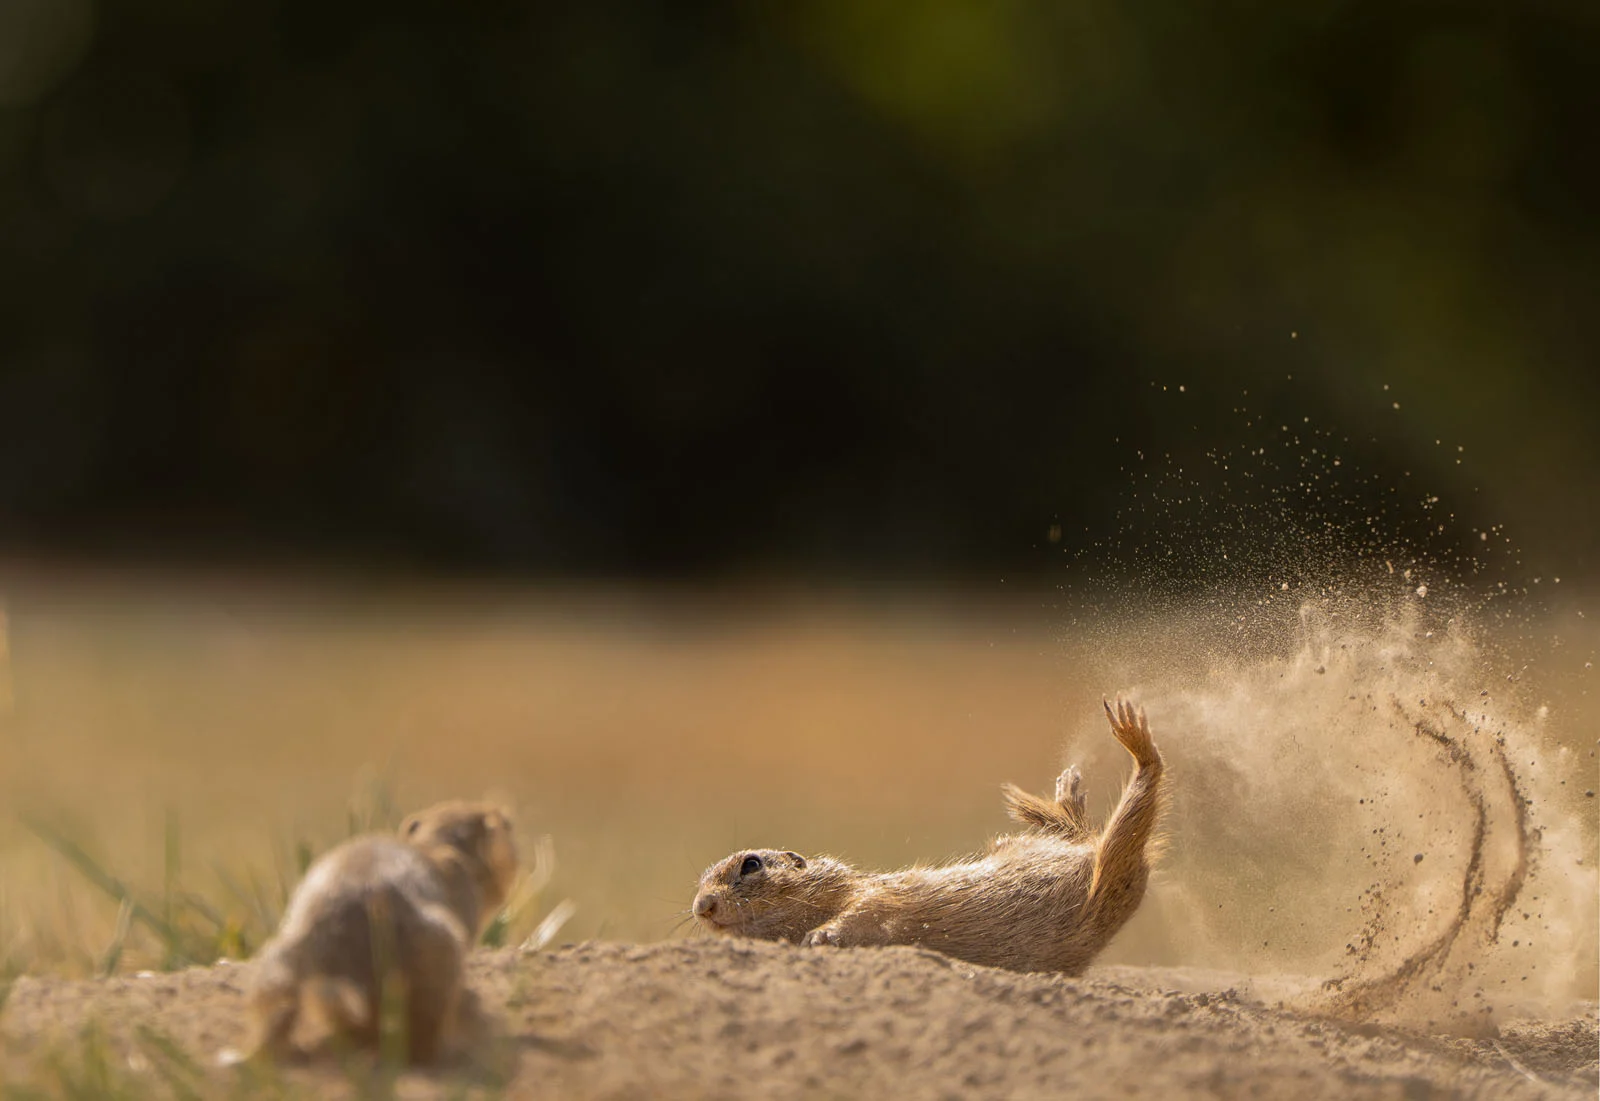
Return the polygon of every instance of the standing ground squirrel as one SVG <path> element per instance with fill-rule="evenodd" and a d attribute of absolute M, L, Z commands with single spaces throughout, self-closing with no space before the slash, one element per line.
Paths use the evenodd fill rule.
<path fill-rule="evenodd" d="M 692 912 L 715 933 L 805 944 L 845 946 L 907 944 L 932 948 L 965 961 L 1015 970 L 1080 973 L 1135 911 L 1144 894 L 1149 868 L 1146 851 L 1160 811 L 1163 760 L 1153 741 L 1144 712 L 1121 700 L 1105 706 L 1114 736 L 1132 754 L 1137 768 L 1103 831 L 1095 832 L 1086 813 L 1078 769 L 1069 767 L 1058 779 L 1054 801 L 1007 786 L 1003 788 L 1010 816 L 1028 829 L 996 839 L 986 854 L 938 867 L 865 874 L 826 856 L 809 860 L 794 852 L 763 850 L 738 852 L 708 869 L 701 877 Z"/>
<path fill-rule="evenodd" d="M 279 931 L 256 956 L 250 995 L 260 1033 L 253 1054 L 281 1058 L 301 1053 L 296 1029 L 304 1007 L 320 1018 L 325 1030 L 364 1048 L 377 1046 L 386 994 L 403 1004 L 407 1052 L 412 1062 L 430 1062 L 446 1049 L 456 1028 L 466 955 L 505 900 L 517 866 L 510 819 L 501 809 L 485 804 L 447 801 L 408 817 L 396 835 L 363 835 L 343 843 L 314 862 L 291 897 Z M 233 1063 L 243 1057 L 229 1051 L 222 1060 Z"/>

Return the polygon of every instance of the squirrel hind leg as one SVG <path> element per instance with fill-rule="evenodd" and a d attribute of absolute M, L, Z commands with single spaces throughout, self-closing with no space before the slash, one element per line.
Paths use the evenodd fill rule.
<path fill-rule="evenodd" d="M 1058 797 L 1063 793 L 1063 783 L 1068 798 L 1052 800 L 1035 795 L 1009 784 L 1003 786 L 1002 790 L 1009 816 L 1019 823 L 1061 836 L 1071 842 L 1091 841 L 1095 835 L 1086 815 L 1082 794 L 1077 789 L 1075 780 L 1068 778 L 1077 776 L 1077 770 L 1073 768 L 1064 773 L 1057 783 Z"/>
<path fill-rule="evenodd" d="M 1061 831 L 1073 841 L 1091 841 L 1098 835 L 1088 815 L 1085 794 L 1082 789 L 1082 774 L 1076 766 L 1072 764 L 1059 775 L 1056 782 L 1056 803 L 1062 815 L 1063 826 Z"/>
<path fill-rule="evenodd" d="M 407 981 L 406 1027 L 410 1061 L 417 1064 L 428 1064 L 455 1054 L 460 1037 L 458 1026 L 464 986 L 465 957 L 471 936 L 450 913 L 441 909 L 424 908 L 417 916 L 421 919 L 406 927 L 403 943 Z"/>
<path fill-rule="evenodd" d="M 462 998 L 462 988 L 458 986 L 440 992 L 438 997 L 412 997 L 407 1004 L 407 1030 L 409 1059 L 413 1064 L 427 1065 L 453 1054 L 458 1040 L 458 1019 Z"/>
<path fill-rule="evenodd" d="M 1149 847 L 1162 807 L 1163 757 L 1155 747 L 1143 709 L 1119 699 L 1114 710 L 1109 702 L 1105 706 L 1115 737 L 1135 758 L 1137 766 L 1100 837 L 1090 889 L 1090 903 L 1103 902 L 1109 894 L 1128 906 L 1136 905 L 1148 874 Z"/>
<path fill-rule="evenodd" d="M 299 1021 L 302 1002 L 300 982 L 290 968 L 281 965 L 281 961 L 270 959 L 263 963 L 250 993 L 251 1012 L 254 1018 L 254 1038 L 247 1051 L 226 1048 L 217 1055 L 217 1065 L 229 1066 L 270 1061 L 288 1061 L 301 1055 L 292 1039 Z"/>
<path fill-rule="evenodd" d="M 1082 790 L 1082 776 L 1080 770 L 1074 765 L 1064 770 L 1057 778 L 1055 786 L 1055 797 L 1058 804 L 1064 809 L 1080 818 L 1086 818 L 1086 798 Z"/>
<path fill-rule="evenodd" d="M 1134 758 L 1137 764 L 1144 765 L 1159 761 L 1160 756 L 1155 746 L 1144 708 L 1119 697 L 1114 705 L 1107 700 L 1103 703 L 1114 737 Z"/>
<path fill-rule="evenodd" d="M 331 976 L 320 976 L 308 984 L 308 995 L 313 998 L 330 1040 L 360 1048 L 376 1047 L 379 1037 L 378 1009 L 370 992 L 351 979 Z"/>

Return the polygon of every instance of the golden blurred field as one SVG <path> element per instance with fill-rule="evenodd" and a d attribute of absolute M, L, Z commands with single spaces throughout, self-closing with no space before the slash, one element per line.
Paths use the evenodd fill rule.
<path fill-rule="evenodd" d="M 579 908 L 559 938 L 659 939 L 676 931 L 700 870 L 736 846 L 765 844 L 833 851 L 869 865 L 935 858 L 976 847 L 1004 825 L 996 788 L 1004 779 L 1048 789 L 1070 725 L 1098 721 L 1100 685 L 1081 684 L 1051 616 L 1038 610 L 910 601 L 870 606 L 789 594 L 715 598 L 689 593 L 452 590 L 352 591 L 240 581 L 37 577 L 8 587 L 11 704 L 0 729 L 0 953 L 15 968 L 85 972 L 115 936 L 119 907 L 18 822 L 21 813 L 54 825 L 132 887 L 159 895 L 169 875 L 168 832 L 176 833 L 178 885 L 218 907 L 238 907 L 216 874 L 292 882 L 294 844 L 324 848 L 373 815 L 375 797 L 387 793 L 399 813 L 443 797 L 492 793 L 515 806 L 526 853 L 540 833 L 553 837 L 558 866 L 541 906 L 569 897 Z M 136 931 L 122 968 L 149 964 L 155 940 Z M 1091 793 L 1110 801 L 1121 775 L 1091 775 Z"/>
<path fill-rule="evenodd" d="M 1128 770 L 1098 710 L 1101 694 L 1131 689 L 1145 698 L 1176 779 L 1171 848 L 1146 904 L 1104 960 L 1308 972 L 1333 960 L 1360 920 L 1351 903 L 1371 875 L 1359 852 L 1374 794 L 1386 785 L 1385 738 L 1348 706 L 1367 672 L 1325 677 L 1311 649 L 1246 669 L 1160 629 L 1068 634 L 1061 610 L 1036 597 L 984 603 L 949 596 L 866 599 L 788 592 L 320 585 L 221 577 L 44 575 L 8 580 L 8 700 L 0 734 L 0 971 L 81 974 L 171 964 L 158 939 L 135 923 L 123 944 L 118 903 L 23 824 L 46 822 L 155 909 L 191 892 L 251 946 L 264 935 L 296 870 L 296 846 L 319 852 L 351 832 L 444 797 L 495 795 L 515 808 L 525 855 L 547 834 L 556 854 L 555 876 L 514 934 L 564 898 L 578 908 L 557 939 L 654 940 L 679 935 L 699 871 L 741 845 L 832 853 L 875 868 L 972 852 L 1007 827 L 996 788 L 1007 779 L 1043 791 L 1069 757 L 1084 767 L 1092 810 L 1109 809 Z M 1535 779 L 1559 859 L 1594 848 L 1594 731 L 1600 716 L 1585 672 L 1566 671 L 1535 690 L 1555 703 L 1552 719 L 1524 708 L 1527 743 L 1561 747 L 1517 767 Z M 1594 971 L 1591 905 L 1539 918 L 1540 940 L 1584 977 Z M 1430 825 L 1390 800 L 1388 826 L 1437 854 L 1422 873 L 1449 864 L 1448 813 Z M 1375 635 L 1368 648 L 1402 694 L 1439 688 L 1432 656 L 1401 669 Z M 1597 638 L 1569 613 L 1556 659 L 1517 678 L 1580 666 Z M 1478 697 L 1474 671 L 1452 674 L 1463 693 Z M 266 905 L 251 906 L 236 888 L 255 882 Z"/>

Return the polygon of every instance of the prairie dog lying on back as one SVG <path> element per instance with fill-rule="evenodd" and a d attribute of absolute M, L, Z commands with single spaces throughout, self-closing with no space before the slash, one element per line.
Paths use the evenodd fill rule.
<path fill-rule="evenodd" d="M 1121 700 L 1105 706 L 1114 736 L 1134 758 L 1136 769 L 1106 827 L 1096 832 L 1085 811 L 1078 770 L 1070 767 L 1059 776 L 1053 801 L 1006 785 L 1008 812 L 1027 829 L 996 839 L 986 854 L 937 867 L 867 874 L 829 857 L 810 859 L 786 850 L 739 851 L 705 871 L 692 910 L 703 925 L 718 934 L 832 946 L 907 944 L 931 948 L 970 962 L 1017 970 L 1080 973 L 1133 914 L 1144 894 L 1149 870 L 1147 851 L 1161 807 L 1164 762 L 1153 741 L 1144 712 Z"/>
<path fill-rule="evenodd" d="M 396 835 L 367 834 L 342 843 L 313 863 L 291 897 L 278 933 L 256 955 L 250 996 L 259 1034 L 252 1056 L 284 1058 L 304 1053 L 295 1037 L 303 1009 L 310 1005 L 328 1029 L 360 1047 L 377 1047 L 384 996 L 402 999 L 408 1058 L 415 1063 L 437 1059 L 453 1037 L 462 989 L 465 957 L 505 899 L 517 867 L 510 818 L 496 806 L 447 801 L 408 817 Z M 235 1062 L 244 1057 L 225 1052 L 223 1062 Z"/>

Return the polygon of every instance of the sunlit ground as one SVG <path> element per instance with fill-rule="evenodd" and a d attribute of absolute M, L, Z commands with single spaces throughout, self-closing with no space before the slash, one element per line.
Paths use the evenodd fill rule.
<path fill-rule="evenodd" d="M 996 788 L 1004 780 L 1047 791 L 1071 748 L 1086 768 L 1092 809 L 1109 809 L 1129 766 L 1102 730 L 1100 695 L 1120 690 L 1099 640 L 1069 636 L 1060 611 L 1041 599 L 980 602 L 950 597 L 869 601 L 787 594 L 491 589 L 345 591 L 285 583 L 73 576 L 24 578 L 7 586 L 10 707 L 0 727 L 0 961 L 11 970 L 93 973 L 125 939 L 119 969 L 157 965 L 163 947 L 139 924 L 119 935 L 119 904 L 23 824 L 24 818 L 54 827 L 147 902 L 189 891 L 255 942 L 269 916 L 238 897 L 236 886 L 254 881 L 270 903 L 295 879 L 295 846 L 320 851 L 362 825 L 447 797 L 494 795 L 514 806 L 527 853 L 538 834 L 553 837 L 557 870 L 530 915 L 570 898 L 578 909 L 557 939 L 656 939 L 690 932 L 681 923 L 700 870 L 740 845 L 831 852 L 872 868 L 939 859 L 975 849 L 1006 826 Z M 1106 959 L 1184 963 L 1193 946 L 1158 880 L 1151 901 Z M 1600 705 L 1572 681 L 1552 735 L 1577 759 L 1593 747 Z M 1185 732 L 1163 725 L 1160 712 L 1151 717 L 1182 784 Z M 1168 860 L 1212 860 L 1178 836 Z M 1585 812 L 1575 789 L 1595 763 L 1573 765 L 1572 805 Z M 1249 808 L 1221 804 L 1192 814 L 1235 817 Z M 1594 634 L 1569 640 L 1567 654 L 1594 648 Z"/>

